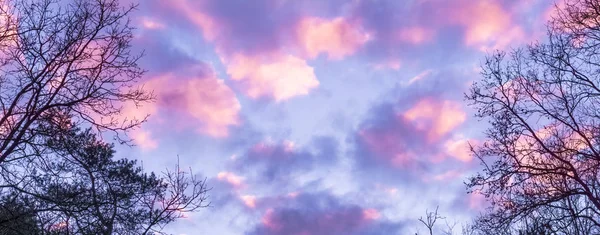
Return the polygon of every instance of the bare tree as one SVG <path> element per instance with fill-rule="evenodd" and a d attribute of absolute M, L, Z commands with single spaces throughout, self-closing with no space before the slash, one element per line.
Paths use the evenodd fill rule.
<path fill-rule="evenodd" d="M 449 223 L 447 218 L 444 218 L 445 223 L 446 227 L 446 228 L 443 232 L 442 230 L 442 234 L 447 235 L 454 235 L 454 230 L 456 226 L 459 223 L 456 221 L 452 222 L 454 223 Z"/>
<path fill-rule="evenodd" d="M 151 95 L 136 87 L 135 83 L 144 72 L 137 65 L 139 55 L 131 54 L 130 45 L 133 35 L 128 16 L 135 6 L 120 7 L 118 0 L 74 0 L 70 1 L 50 0 L 0 0 L 0 163 L 35 154 L 34 148 L 40 147 L 42 141 L 36 127 L 43 116 L 57 109 L 71 113 L 76 123 L 93 127 L 97 131 L 114 131 L 121 141 L 127 138 L 121 138 L 123 131 L 136 126 L 144 120 L 126 120 L 119 118 L 123 101 L 137 103 L 151 100 Z"/>
<path fill-rule="evenodd" d="M 474 155 L 481 160 L 483 170 L 467 182 L 470 189 L 482 192 L 491 203 L 490 210 L 477 221 L 477 225 L 493 230 L 520 228 L 519 233 L 532 234 L 600 234 L 600 48 L 600 2 L 596 0 L 567 0 L 565 6 L 557 9 L 557 16 L 548 23 L 548 40 L 508 53 L 498 52 L 489 56 L 483 65 L 482 79 L 473 84 L 467 98 L 478 111 L 476 116 L 488 120 L 492 126 L 485 133 L 488 139 L 482 144 L 472 148 Z"/>
<path fill-rule="evenodd" d="M 438 212 L 439 206 L 437 206 L 435 210 L 436 211 L 429 212 L 431 211 L 426 210 L 426 216 L 425 218 L 421 217 L 418 219 L 427 229 L 430 235 L 434 234 L 433 233 L 434 227 L 438 219 L 445 219 L 445 218 L 439 215 Z"/>

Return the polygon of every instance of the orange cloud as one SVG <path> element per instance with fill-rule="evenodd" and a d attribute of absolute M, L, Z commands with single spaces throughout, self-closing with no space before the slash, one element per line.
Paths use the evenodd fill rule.
<path fill-rule="evenodd" d="M 452 101 L 435 101 L 431 99 L 423 99 L 416 104 L 410 109 L 403 114 L 403 117 L 415 123 L 416 123 L 418 129 L 430 129 L 428 135 L 430 140 L 436 140 L 447 134 L 466 120 L 466 113 L 462 111 L 460 104 Z M 430 124 L 434 128 L 428 128 Z"/>
<path fill-rule="evenodd" d="M 200 125 L 198 129 L 201 133 L 215 137 L 224 137 L 228 136 L 228 128 L 231 126 L 239 125 L 239 114 L 241 106 L 234 93 L 222 80 L 212 77 L 200 78 L 183 80 L 177 79 L 171 74 L 167 74 L 163 76 L 153 79 L 146 83 L 146 87 L 153 91 L 157 97 L 159 108 L 165 110 L 171 109 L 181 112 L 198 121 Z"/>
<path fill-rule="evenodd" d="M 352 54 L 360 47 L 369 40 L 369 35 L 361 30 L 357 24 L 354 24 L 343 18 L 339 17 L 331 20 L 313 17 L 307 17 L 300 21 L 297 31 L 299 43 L 310 58 L 314 58 L 323 53 L 327 53 L 329 59 L 341 59 Z"/>
<path fill-rule="evenodd" d="M 253 56 L 247 56 L 238 54 L 229 61 L 225 62 L 227 65 L 227 72 L 232 79 L 242 83 L 244 92 L 251 98 L 267 97 L 271 97 L 278 102 L 286 100 L 296 96 L 306 95 L 311 90 L 317 87 L 319 83 L 314 73 L 314 69 L 307 64 L 305 60 L 299 58 L 291 55 L 275 55 L 269 56 L 265 55 Z"/>

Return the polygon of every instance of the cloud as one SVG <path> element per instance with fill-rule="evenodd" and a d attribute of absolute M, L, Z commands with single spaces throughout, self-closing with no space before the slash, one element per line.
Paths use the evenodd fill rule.
<path fill-rule="evenodd" d="M 366 168 L 379 167 L 398 169 L 404 169 L 408 171 L 419 171 L 426 167 L 421 156 L 425 156 L 433 149 L 427 146 L 426 133 L 417 129 L 411 122 L 395 112 L 393 106 L 389 104 L 385 104 L 372 110 L 373 116 L 359 127 L 359 131 L 355 137 L 355 146 L 358 151 L 355 155 L 357 161 L 356 166 L 362 169 Z M 416 150 L 422 149 L 421 152 Z"/>
<path fill-rule="evenodd" d="M 240 198 L 244 204 L 245 205 L 249 208 L 253 208 L 252 209 L 256 208 L 256 196 L 252 195 L 241 195 Z"/>
<path fill-rule="evenodd" d="M 464 43 L 469 46 L 480 46 L 482 50 L 491 49 L 503 49 L 510 44 L 516 42 L 521 43 L 526 42 L 525 32 L 513 19 L 512 13 L 507 11 L 498 1 L 479 1 L 475 2 L 469 1 L 464 1 L 460 4 L 456 4 L 448 18 L 465 27 Z M 502 34 L 502 37 L 497 36 Z"/>
<path fill-rule="evenodd" d="M 225 84 L 223 80 L 210 76 L 205 76 L 186 78 L 178 78 L 176 74 L 168 73 L 145 82 L 146 89 L 153 90 L 157 98 L 156 104 L 160 116 L 169 116 L 171 125 L 177 126 L 179 125 L 196 127 L 198 131 L 204 134 L 215 137 L 224 137 L 228 136 L 228 127 L 239 125 L 239 114 L 241 106 L 236 97 L 234 92 Z"/>
<path fill-rule="evenodd" d="M 323 53 L 327 53 L 329 59 L 334 59 L 338 60 L 355 53 L 356 50 L 369 40 L 369 35 L 361 30 L 359 23 L 351 22 L 344 18 L 340 17 L 331 20 L 314 17 L 306 17 L 300 21 L 298 28 L 298 41 L 310 58 L 314 58 Z"/>
<path fill-rule="evenodd" d="M 237 154 L 229 159 L 224 170 L 220 171 L 214 178 L 219 184 L 219 190 L 228 196 L 219 198 L 221 204 L 236 204 L 255 212 L 270 207 L 277 202 L 298 196 L 299 191 L 303 191 L 307 188 L 315 189 L 319 183 L 300 182 L 296 180 L 322 170 L 327 170 L 338 161 L 338 142 L 332 137 L 316 137 L 304 146 L 297 146 L 293 141 L 275 141 L 267 140 L 259 142 L 249 147 L 241 154 Z"/>
<path fill-rule="evenodd" d="M 364 123 L 360 129 L 357 136 L 360 145 L 365 147 L 372 157 L 363 161 L 378 162 L 402 169 L 417 169 L 423 166 L 424 162 L 433 161 L 425 156 L 438 154 L 438 147 L 432 147 L 440 144 L 440 141 L 467 119 L 459 104 L 448 100 L 437 100 L 433 98 L 424 98 L 417 101 L 405 111 L 397 111 L 393 105 L 384 105 L 374 110 L 375 118 Z M 453 154 L 458 153 L 463 156 L 458 146 L 449 146 Z"/>
<path fill-rule="evenodd" d="M 252 98 L 270 97 L 279 102 L 298 96 L 308 94 L 310 90 L 316 88 L 319 84 L 314 72 L 314 69 L 307 64 L 305 60 L 299 58 L 291 55 L 258 56 L 254 57 L 249 57 L 241 54 L 237 54 L 230 60 L 226 60 L 227 68 L 227 72 L 233 80 L 240 82 L 243 90 L 245 94 Z"/>
<path fill-rule="evenodd" d="M 290 3 L 272 0 L 259 0 L 250 2 L 244 1 L 227 0 L 215 1 L 205 1 L 175 0 L 168 2 L 172 4 L 164 6 L 172 8 L 184 16 L 202 30 L 203 35 L 207 40 L 216 44 L 221 53 L 230 54 L 234 52 L 250 55 L 278 50 L 281 45 L 285 43 L 287 35 L 292 32 L 293 25 L 297 22 L 299 15 L 296 9 L 290 7 Z"/>
<path fill-rule="evenodd" d="M 431 68 L 420 73 L 412 78 L 408 81 L 408 85 L 410 85 L 425 78 L 431 74 L 432 72 Z"/>
<path fill-rule="evenodd" d="M 232 165 L 233 170 L 245 173 L 251 173 L 256 174 L 254 179 L 262 184 L 289 184 L 293 176 L 300 173 L 305 173 L 316 168 L 324 168 L 332 165 L 338 160 L 338 144 L 336 140 L 330 137 L 315 137 L 313 141 L 306 146 L 301 148 L 289 141 L 283 141 L 278 143 L 268 142 L 263 142 L 256 144 L 252 147 L 244 154 L 236 158 Z"/>
<path fill-rule="evenodd" d="M 166 28 L 166 27 L 163 23 L 156 20 L 151 17 L 150 17 L 144 16 L 146 17 L 141 17 L 137 20 L 139 20 L 139 23 L 144 29 L 149 30 L 161 30 Z"/>
<path fill-rule="evenodd" d="M 459 103 L 447 100 L 440 101 L 430 98 L 426 98 L 419 101 L 411 108 L 402 114 L 404 118 L 414 123 L 419 130 L 426 130 L 429 140 L 437 140 L 446 135 L 451 131 L 464 122 L 466 118 L 466 114 Z"/>
<path fill-rule="evenodd" d="M 473 140 L 469 139 L 458 137 L 460 138 L 454 138 L 447 141 L 444 144 L 445 149 L 447 154 L 463 162 L 470 162 L 473 160 L 473 156 L 471 154 L 470 148 L 469 144 L 474 145 L 478 144 L 476 140 Z"/>
<path fill-rule="evenodd" d="M 411 44 L 418 45 L 433 41 L 434 40 L 435 32 L 434 30 L 421 26 L 406 26 L 408 27 L 402 28 L 398 31 L 397 36 L 400 41 L 411 43 Z"/>
<path fill-rule="evenodd" d="M 441 66 L 451 63 L 457 63 L 455 56 L 463 56 L 460 61 L 464 61 L 465 52 L 461 49 L 472 48 L 484 51 L 495 49 L 506 49 L 510 46 L 526 43 L 538 37 L 538 28 L 543 26 L 536 18 L 534 23 L 525 16 L 544 13 L 535 11 L 539 3 L 530 4 L 501 0 L 483 0 L 479 1 L 459 0 L 453 1 L 433 0 L 411 1 L 376 0 L 374 1 L 358 1 L 352 5 L 349 18 L 361 23 L 361 28 L 369 33 L 371 40 L 364 45 L 361 56 L 366 57 L 379 68 L 385 67 L 397 69 L 398 64 L 393 62 L 402 61 L 405 66 L 406 61 L 410 61 L 411 65 L 426 63 L 430 67 L 434 60 Z"/>
<path fill-rule="evenodd" d="M 271 98 L 279 102 L 298 96 L 305 95 L 319 85 L 313 69 L 304 59 L 284 51 L 285 46 L 295 40 L 287 35 L 294 35 L 293 29 L 298 20 L 297 14 L 291 9 L 286 8 L 271 0 L 264 0 L 249 2 L 225 1 L 198 1 L 176 0 L 171 7 L 200 29 L 205 39 L 215 45 L 215 50 L 225 67 L 232 80 L 239 84 L 244 94 L 254 99 L 263 98 Z"/>
<path fill-rule="evenodd" d="M 158 142 L 152 135 L 150 131 L 142 129 L 137 129 L 133 131 L 132 131 L 130 135 L 134 141 L 134 143 L 140 147 L 144 150 L 149 150 L 156 149 L 158 146 Z"/>
<path fill-rule="evenodd" d="M 239 188 L 244 186 L 244 178 L 240 176 L 239 176 L 232 172 L 222 171 L 217 174 L 217 178 L 219 181 L 226 182 L 235 188 Z"/>
<path fill-rule="evenodd" d="M 469 154 L 467 142 L 472 140 L 462 132 L 472 125 L 464 125 L 467 121 L 467 115 L 462 104 L 458 100 L 460 96 L 454 91 L 465 88 L 463 82 L 466 74 L 452 70 L 445 70 L 432 73 L 424 72 L 419 76 L 428 76 L 427 79 L 414 79 L 411 85 L 401 84 L 390 91 L 391 97 L 386 97 L 366 112 L 365 117 L 358 125 L 349 139 L 350 143 L 349 154 L 353 162 L 353 170 L 359 181 L 373 182 L 395 186 L 400 184 L 404 187 L 419 187 L 424 181 L 431 180 L 437 175 L 439 179 L 452 177 L 451 171 L 463 171 L 472 167 L 472 159 Z"/>
<path fill-rule="evenodd" d="M 170 38 L 165 34 L 166 30 L 144 30 L 141 34 L 134 38 L 133 46 L 135 51 L 139 53 L 144 53 L 144 56 L 139 59 L 140 66 L 148 70 L 147 76 L 150 77 L 166 73 L 180 71 L 189 71 L 189 67 L 197 67 L 202 66 L 203 62 L 196 60 L 185 53 L 177 49 L 173 44 L 172 38 Z M 157 24 L 168 24 L 162 22 Z"/>
<path fill-rule="evenodd" d="M 244 94 L 253 99 L 268 98 L 280 102 L 296 97 L 306 95 L 319 86 L 314 70 L 306 60 L 314 59 L 324 53 L 332 60 L 340 60 L 356 53 L 369 39 L 369 34 L 360 27 L 360 22 L 341 16 L 331 18 L 302 15 L 303 10 L 298 8 L 301 4 L 290 1 L 262 0 L 250 2 L 242 2 L 226 0 L 220 1 L 203 1 L 175 0 L 171 6 L 163 6 L 176 12 L 202 32 L 204 39 L 215 45 L 215 51 L 226 69 L 227 73 Z"/>
<path fill-rule="evenodd" d="M 363 208 L 357 205 L 343 203 L 341 199 L 325 193 L 316 193 L 314 194 L 300 194 L 295 197 L 289 197 L 283 205 L 268 209 L 262 218 L 260 224 L 246 234 L 309 234 L 313 235 L 328 234 L 387 234 L 398 233 L 403 227 L 403 223 L 394 223 L 383 220 L 377 212 L 371 208 Z"/>

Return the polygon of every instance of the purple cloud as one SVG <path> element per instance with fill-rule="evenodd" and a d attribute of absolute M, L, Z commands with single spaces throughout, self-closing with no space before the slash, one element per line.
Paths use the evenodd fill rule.
<path fill-rule="evenodd" d="M 235 172 L 253 173 L 257 174 L 257 182 L 264 184 L 288 184 L 289 182 L 296 173 L 304 173 L 316 168 L 322 169 L 331 166 L 337 162 L 338 158 L 338 143 L 334 138 L 328 137 L 317 137 L 305 148 L 297 148 L 293 142 L 287 141 L 276 143 L 261 142 L 253 146 L 244 154 L 236 158 L 233 163 L 233 168 Z"/>
<path fill-rule="evenodd" d="M 344 203 L 338 198 L 329 194 L 323 193 L 317 193 L 313 194 L 300 194 L 287 200 L 284 205 L 267 210 L 263 217 L 259 225 L 247 234 L 251 235 L 256 234 L 274 235 L 279 234 L 309 234 L 314 235 L 337 234 L 389 234 L 398 233 L 403 227 L 403 223 L 394 223 L 381 219 L 377 211 L 364 208 L 358 205 Z"/>

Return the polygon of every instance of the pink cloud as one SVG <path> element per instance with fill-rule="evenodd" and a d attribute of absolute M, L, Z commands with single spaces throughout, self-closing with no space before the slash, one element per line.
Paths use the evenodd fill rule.
<path fill-rule="evenodd" d="M 359 135 L 363 141 L 367 144 L 371 150 L 379 155 L 387 155 L 391 153 L 402 152 L 401 147 L 398 143 L 398 139 L 397 138 L 396 133 L 382 132 L 366 129 L 368 130 L 363 130 L 359 132 Z"/>
<path fill-rule="evenodd" d="M 256 196 L 252 195 L 241 195 L 240 198 L 244 204 L 245 205 L 249 208 L 256 208 Z"/>
<path fill-rule="evenodd" d="M 408 27 L 400 29 L 397 34 L 397 38 L 402 42 L 406 42 L 417 45 L 432 41 L 434 36 L 435 36 L 435 31 L 431 29 L 421 26 L 411 26 L 413 27 Z"/>
<path fill-rule="evenodd" d="M 224 171 L 217 173 L 217 179 L 220 181 L 226 182 L 232 186 L 236 188 L 242 187 L 244 185 L 243 182 L 244 178 L 235 174 L 235 173 Z"/>
<path fill-rule="evenodd" d="M 279 150 L 283 150 L 283 153 L 289 154 L 294 152 L 295 148 L 295 144 L 293 141 L 285 140 L 280 144 L 276 144 L 271 141 L 262 142 L 255 145 L 251 148 L 251 152 L 256 155 L 266 157 L 270 156 L 274 154 Z"/>
<path fill-rule="evenodd" d="M 274 29 L 262 38 L 253 38 L 257 41 L 250 42 L 252 49 L 234 50 L 238 44 L 233 43 L 235 37 L 244 37 L 243 33 L 248 33 L 238 28 L 239 22 L 229 22 L 225 19 L 220 18 L 202 7 L 197 7 L 193 2 L 184 0 L 175 0 L 171 6 L 201 30 L 205 39 L 214 44 L 217 53 L 225 67 L 230 78 L 238 84 L 244 94 L 254 99 L 263 98 L 270 98 L 278 102 L 284 101 L 299 96 L 307 95 L 312 90 L 320 85 L 312 67 L 307 64 L 306 59 L 312 59 L 323 53 L 331 59 L 340 59 L 353 54 L 369 39 L 369 34 L 363 31 L 357 23 L 341 17 L 330 19 L 307 17 L 292 20 L 286 25 L 269 25 Z M 291 33 L 296 33 L 294 37 L 283 40 L 281 35 L 292 27 Z M 264 44 L 272 44 L 275 46 L 260 46 Z"/>
<path fill-rule="evenodd" d="M 376 220 L 380 218 L 381 216 L 381 215 L 377 210 L 372 208 L 367 208 L 369 209 L 363 209 L 363 218 L 367 220 Z"/>
<path fill-rule="evenodd" d="M 236 37 L 243 37 L 249 32 L 240 28 L 242 24 L 236 20 L 222 17 L 207 7 L 205 3 L 197 3 L 187 0 L 174 0 L 171 7 L 177 11 L 202 31 L 204 38 L 215 45 L 215 50 L 225 67 L 228 75 L 240 88 L 243 93 L 252 99 L 270 98 L 278 102 L 284 101 L 294 97 L 306 95 L 320 85 L 312 67 L 307 64 L 306 59 L 313 59 L 322 54 L 326 54 L 329 59 L 336 60 L 342 59 L 355 53 L 370 39 L 370 34 L 362 29 L 360 22 L 342 17 L 330 19 L 315 17 L 304 17 L 281 19 L 287 23 L 268 23 L 265 35 L 259 37 L 254 34 L 248 44 L 234 43 Z M 412 28 L 401 36 L 412 42 L 417 43 L 427 40 L 431 32 L 420 28 Z M 385 66 L 399 68 L 399 62 L 395 61 Z M 235 49 L 239 46 L 248 48 Z M 289 37 L 290 33 L 295 35 Z"/>
<path fill-rule="evenodd" d="M 359 156 L 363 165 L 376 164 L 382 164 L 393 169 L 402 169 L 404 173 L 416 175 L 423 174 L 429 163 L 438 164 L 451 157 L 463 162 L 470 162 L 471 158 L 465 141 L 461 138 L 451 139 L 453 131 L 466 120 L 466 114 L 458 102 L 447 100 L 439 100 L 432 98 L 425 98 L 418 101 L 405 111 L 390 110 L 387 106 L 380 116 L 371 120 L 358 132 Z"/>
<path fill-rule="evenodd" d="M 307 64 L 305 60 L 291 55 L 269 55 L 247 56 L 239 54 L 234 56 L 230 60 L 226 60 L 227 72 L 233 80 L 240 82 L 243 90 L 245 94 L 252 98 L 269 97 L 278 102 L 283 101 L 298 96 L 305 95 L 318 86 L 319 82 L 315 76 L 314 69 Z"/>
<path fill-rule="evenodd" d="M 401 68 L 402 64 L 400 60 L 396 58 L 392 59 L 389 59 L 385 61 L 381 62 L 378 62 L 373 65 L 375 69 L 380 70 L 385 69 L 389 69 L 398 70 Z"/>
<path fill-rule="evenodd" d="M 140 19 L 140 23 L 142 27 L 146 29 L 155 30 L 164 29 L 165 27 L 165 25 L 155 19 L 148 17 L 141 17 Z"/>
<path fill-rule="evenodd" d="M 198 131 L 204 134 L 215 137 L 224 137 L 228 136 L 228 127 L 239 125 L 239 114 L 241 107 L 233 91 L 220 79 L 211 77 L 188 79 L 178 79 L 172 74 L 166 74 L 146 82 L 146 87 L 154 92 L 157 97 L 157 104 L 160 111 L 173 111 L 178 112 L 194 120 L 185 124 L 199 125 Z"/>
<path fill-rule="evenodd" d="M 492 49 L 502 49 L 514 42 L 523 42 L 527 40 L 523 29 L 517 24 L 513 22 L 513 17 L 511 13 L 505 10 L 499 2 L 490 0 L 486 1 L 465 1 L 453 8 L 450 18 L 457 23 L 464 26 L 466 31 L 464 41 L 467 46 L 476 46 L 483 50 Z"/>
<path fill-rule="evenodd" d="M 169 7 L 172 7 L 184 16 L 186 16 L 190 21 L 201 29 L 204 37 L 209 41 L 215 41 L 219 32 L 219 28 L 222 28 L 215 20 L 208 15 L 200 11 L 196 11 L 192 5 L 186 0 L 173 0 L 169 2 Z"/>
<path fill-rule="evenodd" d="M 450 170 L 439 174 L 437 174 L 432 177 L 433 180 L 438 181 L 449 181 L 457 178 L 461 176 L 462 174 L 460 171 L 456 170 Z M 427 181 L 429 180 L 428 178 Z"/>
<path fill-rule="evenodd" d="M 270 209 L 267 209 L 261 220 L 263 226 L 270 230 L 276 230 L 274 231 L 280 230 L 282 226 L 278 224 L 277 223 L 275 220 L 276 219 L 274 214 L 275 212 L 273 208 L 268 208 Z"/>
<path fill-rule="evenodd" d="M 133 139 L 134 143 L 140 147 L 144 150 L 149 150 L 156 149 L 158 146 L 158 141 L 154 138 L 149 130 L 139 129 L 132 131 L 131 136 Z"/>
<path fill-rule="evenodd" d="M 297 192 L 291 192 L 287 194 L 287 197 L 291 198 L 295 198 L 301 193 Z"/>
<path fill-rule="evenodd" d="M 375 160 L 382 161 L 396 168 L 411 169 L 417 169 L 418 158 L 413 152 L 405 147 L 403 142 L 402 144 L 397 136 L 401 133 L 395 133 L 392 131 L 386 131 L 364 130 L 359 133 L 359 135 L 371 151 L 375 153 Z"/>
<path fill-rule="evenodd" d="M 158 108 L 156 102 L 138 103 L 136 104 L 132 102 L 127 102 L 121 105 L 121 111 L 118 118 L 120 122 L 131 120 L 142 120 L 146 118 L 150 115 L 156 114 Z M 152 90 L 144 89 L 150 91 Z"/>
<path fill-rule="evenodd" d="M 369 35 L 361 29 L 359 25 L 349 21 L 345 18 L 339 17 L 331 20 L 327 19 L 312 17 L 306 17 L 299 22 L 297 31 L 298 37 L 298 42 L 310 59 L 314 58 L 323 53 L 327 53 L 329 59 L 341 59 L 349 55 L 354 54 L 356 50 L 369 40 Z"/>
<path fill-rule="evenodd" d="M 473 191 L 475 192 L 469 194 L 468 197 L 468 201 L 467 201 L 469 208 L 473 210 L 482 211 L 488 206 L 488 202 L 484 195 L 483 195 L 477 190 Z"/>
<path fill-rule="evenodd" d="M 544 23 L 553 19 L 557 17 L 559 12 L 559 11 L 556 10 L 559 9 L 564 10 L 566 5 L 565 6 L 565 1 L 559 1 L 555 3 L 558 5 L 549 5 L 544 11 L 544 12 L 541 17 L 541 21 Z"/>
<path fill-rule="evenodd" d="M 215 44 L 217 53 L 226 67 L 227 72 L 231 79 L 241 84 L 244 94 L 254 99 L 265 97 L 272 98 L 279 102 L 289 99 L 296 96 L 305 95 L 312 89 L 319 85 L 313 70 L 304 60 L 295 56 L 278 52 L 268 52 L 253 54 L 239 52 L 236 54 L 230 54 L 226 39 L 221 38 L 228 35 L 223 31 L 226 27 L 214 18 L 207 14 L 199 10 L 195 10 L 187 0 L 175 0 L 174 7 L 189 19 L 193 23 L 202 30 L 205 39 Z"/>
<path fill-rule="evenodd" d="M 414 77 L 412 78 L 408 81 L 408 85 L 412 84 L 418 81 L 423 79 L 431 74 L 433 70 L 429 69 L 420 73 Z"/>
<path fill-rule="evenodd" d="M 403 113 L 403 117 L 415 123 L 418 129 L 427 130 L 428 134 L 430 140 L 436 140 L 447 134 L 466 120 L 466 114 L 462 109 L 459 103 L 447 100 L 443 101 L 438 101 L 427 98 L 422 100 L 421 100 L 410 109 Z"/>
<path fill-rule="evenodd" d="M 463 162 L 471 162 L 473 158 L 471 154 L 469 143 L 469 141 L 473 142 L 475 140 L 469 140 L 462 138 L 458 138 L 460 139 L 453 139 L 449 140 L 444 144 L 447 154 L 456 159 Z"/>

